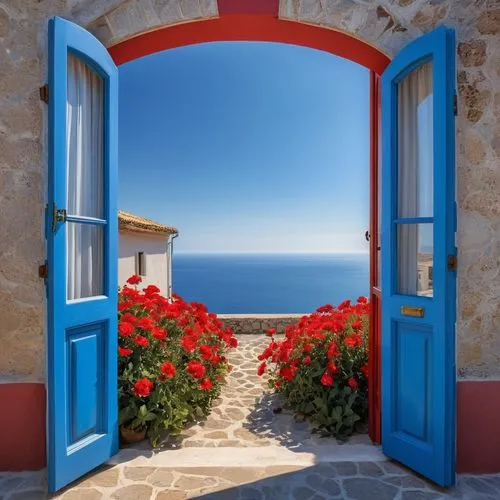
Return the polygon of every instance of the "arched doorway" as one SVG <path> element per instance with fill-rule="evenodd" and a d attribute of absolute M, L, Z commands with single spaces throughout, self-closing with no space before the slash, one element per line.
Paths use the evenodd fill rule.
<path fill-rule="evenodd" d="M 383 342 L 385 400 L 382 443 L 388 454 L 446 486 L 454 482 L 454 301 L 455 293 L 453 260 L 445 257 L 454 255 L 454 222 L 447 214 L 454 197 L 449 180 L 454 177 L 452 123 L 454 66 L 448 60 L 453 42 L 452 32 L 442 29 L 411 44 L 385 73 L 383 122 L 384 180 L 379 181 L 380 78 L 389 62 L 388 57 L 372 46 L 341 32 L 277 19 L 268 2 L 258 2 L 231 10 L 226 2 L 221 2 L 220 18 L 164 28 L 134 37 L 110 48 L 111 59 L 103 46 L 84 30 L 61 19 L 55 19 L 51 26 L 51 84 L 55 97 L 51 102 L 51 153 L 52 171 L 50 199 L 53 203 L 52 232 L 49 236 L 49 262 L 54 270 L 49 279 L 49 289 L 53 290 L 49 306 L 49 480 L 51 489 L 56 490 L 104 461 L 116 451 L 117 418 L 112 396 L 116 375 L 115 342 L 107 334 L 115 329 L 116 249 L 116 92 L 117 78 L 115 65 L 161 50 L 201 42 L 239 40 L 275 41 L 308 46 L 348 58 L 371 69 L 371 185 L 370 246 L 370 292 L 372 304 L 370 355 L 370 434 L 375 442 L 381 441 L 381 366 L 380 347 Z M 68 54 L 80 58 L 101 77 L 101 98 L 104 114 L 104 152 L 103 173 L 106 185 L 99 209 L 90 216 L 61 208 L 66 201 L 66 123 L 65 110 Z M 63 228 L 71 224 L 89 227 L 102 234 L 101 239 L 108 265 L 103 268 L 102 288 L 84 296 L 70 297 L 64 287 L 68 270 L 63 266 L 68 249 Z M 429 95 L 433 95 L 434 114 L 430 117 L 434 130 L 430 143 L 432 188 L 434 207 L 430 215 L 418 209 L 420 191 L 407 193 L 409 186 L 420 186 L 420 177 L 411 176 L 420 169 L 418 157 L 397 156 L 397 152 L 412 148 L 419 131 L 417 108 Z M 398 85 L 429 61 L 433 61 L 433 90 L 418 91 L 419 83 L 410 84 L 412 93 L 417 87 L 417 97 L 410 98 L 409 111 L 398 115 Z M 431 293 L 421 293 L 419 273 L 423 252 L 418 243 L 421 227 L 432 228 L 430 258 L 435 260 Z M 379 216 L 381 186 L 386 207 L 382 219 L 384 237 L 384 311 L 381 307 Z M 404 143 L 397 132 L 405 118 L 417 123 Z M 92 362 L 98 380 L 86 380 L 84 368 Z M 382 342 L 380 333 L 381 316 L 387 332 Z M 397 182 L 406 176 L 413 178 L 402 187 Z M 408 269 L 406 280 L 401 281 L 401 269 Z M 438 391 L 432 388 L 433 379 L 437 379 Z M 69 367 L 64 359 L 69 354 Z"/>
<path fill-rule="evenodd" d="M 278 19 L 273 12 L 266 11 L 258 3 L 242 2 L 241 10 L 230 10 L 226 13 L 222 10 L 221 17 L 217 19 L 168 27 L 142 34 L 113 46 L 108 49 L 111 56 L 118 66 L 138 58 L 161 51 L 199 43 L 222 41 L 255 41 L 278 42 L 309 47 L 336 55 L 357 63 L 367 68 L 370 72 L 370 226 L 366 236 L 370 243 L 370 300 L 373 308 L 370 331 L 370 411 L 369 434 L 374 443 L 380 443 L 381 436 L 380 378 L 380 302 L 381 296 L 380 281 L 379 178 L 379 131 L 380 75 L 390 62 L 389 57 L 378 49 L 357 38 L 340 31 L 330 30 Z"/>

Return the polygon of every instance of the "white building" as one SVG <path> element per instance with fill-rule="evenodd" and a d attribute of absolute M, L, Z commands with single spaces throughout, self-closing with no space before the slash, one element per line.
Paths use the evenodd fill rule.
<path fill-rule="evenodd" d="M 119 215 L 119 254 L 118 277 L 119 286 L 123 286 L 129 277 L 135 274 L 142 276 L 142 285 L 146 286 L 152 284 L 158 286 L 163 296 L 170 297 L 172 292 L 172 260 L 173 240 L 178 234 L 177 229 L 120 210 Z"/>

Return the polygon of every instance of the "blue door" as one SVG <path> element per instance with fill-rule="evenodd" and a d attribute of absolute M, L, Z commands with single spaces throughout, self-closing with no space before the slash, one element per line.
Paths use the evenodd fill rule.
<path fill-rule="evenodd" d="M 382 444 L 384 453 L 443 486 L 453 485 L 455 479 L 455 275 L 456 259 L 455 236 L 456 225 L 454 143 L 455 50 L 454 31 L 441 27 L 409 44 L 395 58 L 382 75 L 382 378 Z"/>
<path fill-rule="evenodd" d="M 104 462 L 116 452 L 118 445 L 117 422 L 117 229 L 116 187 L 117 183 L 117 105 L 118 71 L 106 49 L 89 33 L 68 21 L 56 17 L 49 22 L 49 66 L 49 191 L 46 226 L 48 253 L 48 462 L 50 491 L 56 491 Z"/>

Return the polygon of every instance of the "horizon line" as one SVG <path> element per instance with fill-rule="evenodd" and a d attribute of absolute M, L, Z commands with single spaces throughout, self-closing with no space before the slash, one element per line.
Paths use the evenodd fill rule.
<path fill-rule="evenodd" d="M 286 255 L 290 254 L 297 255 L 328 255 L 365 254 L 369 254 L 369 251 L 320 251 L 322 252 L 314 251 L 300 251 L 295 252 L 277 251 L 208 251 L 186 250 L 175 250 L 174 253 L 177 254 L 247 254 L 256 254 L 267 255 L 271 254 Z"/>

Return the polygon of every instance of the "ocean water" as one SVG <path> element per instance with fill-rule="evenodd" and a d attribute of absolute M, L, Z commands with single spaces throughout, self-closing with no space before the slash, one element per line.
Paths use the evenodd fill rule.
<path fill-rule="evenodd" d="M 212 313 L 309 313 L 325 303 L 337 304 L 346 299 L 354 300 L 361 295 L 367 295 L 369 290 L 369 259 L 367 254 L 197 254 L 174 254 L 173 263 L 173 291 L 188 301 L 196 301 L 204 303 Z"/>

